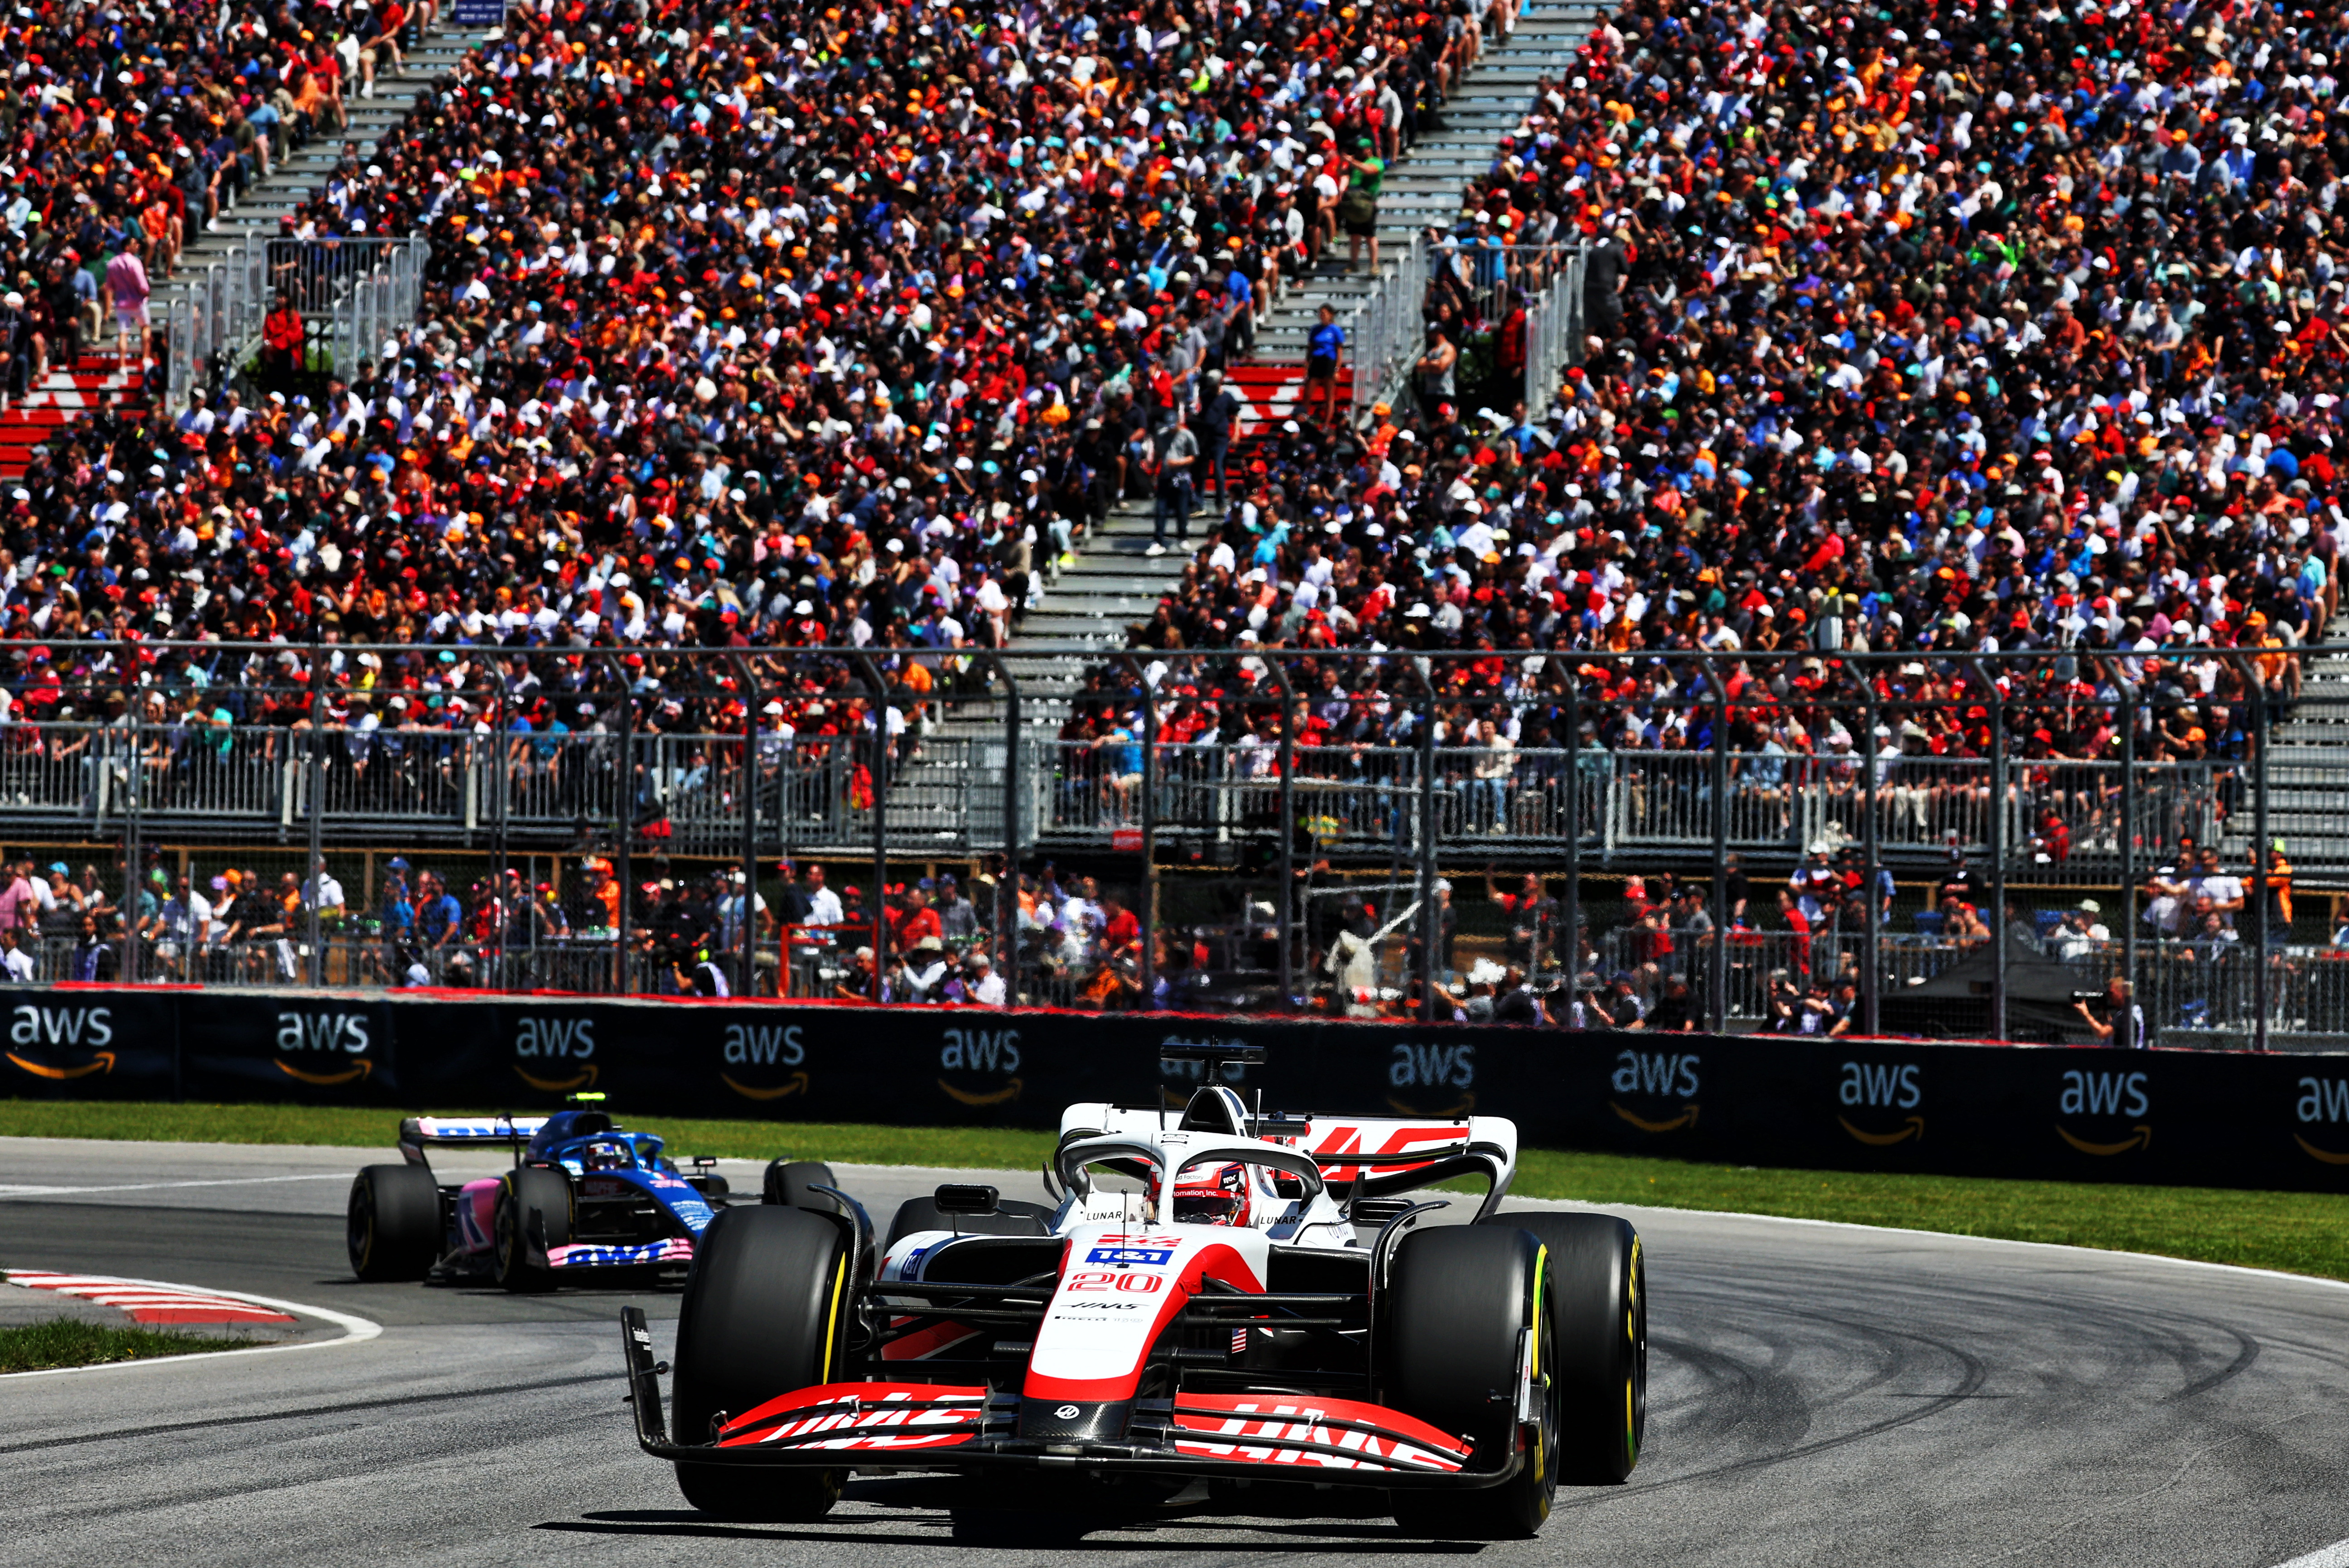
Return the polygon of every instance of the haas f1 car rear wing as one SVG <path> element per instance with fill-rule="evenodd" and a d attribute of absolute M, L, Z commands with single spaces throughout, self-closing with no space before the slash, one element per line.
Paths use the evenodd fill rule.
<path fill-rule="evenodd" d="M 1332 1197 L 1351 1206 L 1360 1199 L 1383 1198 L 1462 1177 L 1484 1178 L 1491 1186 L 1478 1216 L 1495 1212 L 1514 1177 L 1517 1147 L 1517 1128 L 1507 1117 L 1472 1116 L 1458 1118 L 1265 1115 L 1251 1112 L 1234 1090 L 1213 1085 L 1195 1096 L 1180 1117 L 1185 1129 L 1222 1132 L 1292 1147 L 1314 1159 Z M 1151 1107 L 1094 1104 L 1069 1106 L 1061 1120 L 1061 1145 L 1105 1135 L 1147 1136 L 1168 1127 L 1170 1113 Z"/>

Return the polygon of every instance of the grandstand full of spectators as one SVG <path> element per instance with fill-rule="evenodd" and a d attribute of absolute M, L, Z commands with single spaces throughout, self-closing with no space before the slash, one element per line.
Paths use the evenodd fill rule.
<path fill-rule="evenodd" d="M 1243 434 L 1218 383 L 1289 281 L 1336 256 L 1339 201 L 1404 151 L 1512 5 L 1266 0 L 996 9 L 923 1 L 781 11 L 696 5 L 524 5 L 363 162 L 347 160 L 284 224 L 294 243 L 412 234 L 433 246 L 424 309 L 370 359 L 136 411 L 86 410 L 35 453 L 0 522 L 0 673 L 13 718 L 111 721 L 134 707 L 175 733 L 329 723 L 451 733 L 606 726 L 622 687 L 649 729 L 769 732 L 856 735 L 875 722 L 847 663 L 773 660 L 751 690 L 674 649 L 869 649 L 920 699 L 933 676 L 898 654 L 1002 647 L 1097 521 L 1197 452 L 1217 495 L 1206 541 L 1132 643 L 1158 656 L 1163 734 L 1268 749 L 1278 722 L 1224 655 L 1281 650 L 1307 701 L 1305 744 L 1416 745 L 1423 717 L 1389 661 L 1312 662 L 1320 650 L 1468 650 L 1439 670 L 1438 740 L 1448 748 L 1738 752 L 1745 782 L 1857 749 L 1848 699 L 1872 696 L 1884 749 L 1925 759 L 2006 755 L 2044 766 L 2119 756 L 2118 697 L 2141 690 L 2141 761 L 2241 760 L 2252 690 L 2289 702 L 2337 604 L 2343 258 L 2335 17 L 2268 5 L 1627 5 L 1528 103 L 1454 224 L 1431 234 L 1426 351 L 1366 422 L 1306 418 Z M 435 20 L 388 1 L 359 10 L 44 11 L 0 44 L 16 64 L 0 114 L 11 185 L 0 339 L 13 385 L 97 337 L 205 224 Z M 1588 246 L 1580 352 L 1552 400 L 1522 403 L 1524 253 Z M 1064 738 L 1133 743 L 1139 693 L 1121 669 L 1093 680 Z M 2049 829 L 2111 834 L 2103 795 Z M 2020 650 L 2070 656 L 1969 670 L 1951 655 Z M 1703 668 L 1691 651 L 1805 655 Z M 1859 675 L 1844 652 L 1913 653 Z"/>

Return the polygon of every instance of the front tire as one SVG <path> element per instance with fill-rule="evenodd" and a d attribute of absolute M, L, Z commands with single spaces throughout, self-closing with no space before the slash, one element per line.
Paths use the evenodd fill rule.
<path fill-rule="evenodd" d="M 1440 1538 L 1473 1540 L 1522 1539 L 1537 1534 L 1548 1515 L 1558 1474 L 1557 1404 L 1549 1397 L 1537 1399 L 1533 1420 L 1521 1426 L 1517 1417 L 1523 1342 L 1530 1330 L 1536 1386 L 1546 1384 L 1555 1355 L 1555 1319 L 1544 1302 L 1548 1260 L 1539 1241 L 1521 1230 L 1448 1225 L 1405 1237 L 1393 1257 L 1375 1354 L 1385 1403 L 1439 1428 L 1472 1438 L 1475 1468 L 1492 1469 L 1523 1452 L 1516 1473 L 1501 1485 L 1468 1492 L 1399 1491 L 1392 1494 L 1393 1516 L 1407 1532 Z"/>
<path fill-rule="evenodd" d="M 671 1425 L 678 1443 L 711 1442 L 720 1417 L 738 1417 L 779 1396 L 833 1380 L 843 1372 L 848 1312 L 850 1250 L 839 1224 L 819 1214 L 793 1207 L 762 1205 L 725 1210 L 703 1231 L 688 1281 L 679 1321 Z M 803 1522 L 822 1518 L 840 1497 L 847 1471 L 677 1463 L 679 1488 L 693 1508 L 731 1521 Z"/>
<path fill-rule="evenodd" d="M 445 1232 L 439 1189 L 429 1169 L 421 1166 L 381 1164 L 364 1168 L 354 1179 L 347 1211 L 347 1247 L 354 1274 L 363 1282 L 418 1281 L 426 1277 L 440 1254 Z"/>
<path fill-rule="evenodd" d="M 1570 1485 L 1620 1485 L 1630 1476 L 1643 1443 L 1647 1392 L 1647 1293 L 1642 1246 L 1634 1228 L 1619 1217 L 1598 1213 L 1521 1212 L 1493 1216 L 1485 1224 L 1518 1228 L 1537 1237 L 1549 1251 L 1552 1290 L 1549 1297 L 1558 1351 L 1553 1363 L 1551 1397 L 1559 1407 L 1562 1482 Z"/>
<path fill-rule="evenodd" d="M 574 1203 L 570 1179 L 564 1170 L 527 1165 L 510 1171 L 502 1178 L 493 1213 L 493 1272 L 496 1283 L 512 1293 L 535 1293 L 554 1290 L 556 1281 L 551 1266 L 543 1265 L 533 1255 L 529 1227 L 532 1211 L 537 1211 L 548 1249 L 568 1243 L 574 1230 Z"/>

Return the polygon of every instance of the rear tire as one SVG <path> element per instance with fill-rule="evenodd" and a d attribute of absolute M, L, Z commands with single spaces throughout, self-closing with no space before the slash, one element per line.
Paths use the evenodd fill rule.
<path fill-rule="evenodd" d="M 1546 1376 L 1554 1355 L 1554 1319 L 1542 1301 L 1547 1260 L 1536 1237 L 1516 1229 L 1450 1226 L 1417 1231 L 1404 1238 L 1392 1261 L 1375 1355 L 1385 1403 L 1445 1431 L 1474 1439 L 1473 1466 L 1489 1470 L 1525 1449 L 1518 1472 L 1501 1485 L 1467 1492 L 1398 1491 L 1392 1494 L 1394 1517 L 1407 1532 L 1468 1541 L 1521 1539 L 1537 1534 L 1548 1515 L 1557 1478 L 1557 1406 L 1547 1397 L 1539 1402 L 1535 1421 L 1521 1429 L 1517 1417 L 1521 1334 L 1535 1330 L 1537 1380 Z"/>
<path fill-rule="evenodd" d="M 827 1214 L 842 1212 L 838 1200 L 810 1189 L 814 1185 L 839 1187 L 832 1168 L 823 1162 L 772 1160 L 766 1168 L 762 1188 L 762 1203 L 802 1209 Z"/>
<path fill-rule="evenodd" d="M 1641 1244 L 1632 1225 L 1618 1217 L 1597 1213 L 1522 1212 L 1493 1216 L 1485 1224 L 1517 1228 L 1531 1233 L 1549 1250 L 1551 1313 L 1558 1350 L 1552 1366 L 1551 1396 L 1559 1407 L 1561 1483 L 1572 1485 L 1619 1485 L 1635 1467 L 1643 1440 L 1647 1385 L 1647 1295 Z"/>
<path fill-rule="evenodd" d="M 416 1281 L 425 1278 L 440 1253 L 444 1230 L 440 1190 L 429 1169 L 423 1166 L 381 1164 L 363 1168 L 353 1182 L 347 1212 L 347 1246 L 354 1274 L 363 1282 Z"/>
<path fill-rule="evenodd" d="M 509 1171 L 502 1179 L 493 1214 L 493 1271 L 496 1282 L 512 1293 L 548 1292 L 555 1287 L 554 1272 L 532 1256 L 528 1227 L 531 1212 L 535 1209 L 542 1221 L 547 1248 L 568 1244 L 575 1227 L 574 1198 L 568 1176 L 558 1168 L 527 1165 Z"/>
<path fill-rule="evenodd" d="M 902 1204 L 890 1226 L 884 1251 L 891 1250 L 904 1236 L 923 1231 L 954 1231 L 961 1234 L 1030 1237 L 1050 1236 L 1052 1209 L 1042 1204 L 1013 1199 L 999 1199 L 998 1212 L 989 1215 L 949 1214 L 938 1210 L 934 1197 L 917 1197 Z"/>
<path fill-rule="evenodd" d="M 686 1288 L 677 1345 L 671 1425 L 678 1443 L 703 1444 L 714 1439 L 714 1417 L 740 1416 L 779 1396 L 833 1380 L 842 1374 L 849 1290 L 849 1249 L 838 1223 L 792 1206 L 763 1205 L 722 1210 L 701 1235 Z M 806 1469 L 678 1462 L 679 1490 L 695 1509 L 731 1521 L 802 1522 L 821 1519 L 840 1497 L 846 1469 Z"/>

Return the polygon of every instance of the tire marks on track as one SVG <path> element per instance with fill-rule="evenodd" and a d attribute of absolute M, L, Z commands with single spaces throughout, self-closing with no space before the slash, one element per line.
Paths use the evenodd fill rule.
<path fill-rule="evenodd" d="M 191 1432 L 497 1397 L 599 1383 L 621 1387 L 626 1380 L 618 1370 L 610 1373 L 590 1374 L 487 1386 L 341 1402 L 267 1412 L 155 1424 L 0 1445 L 0 1456 L 176 1433 Z"/>

